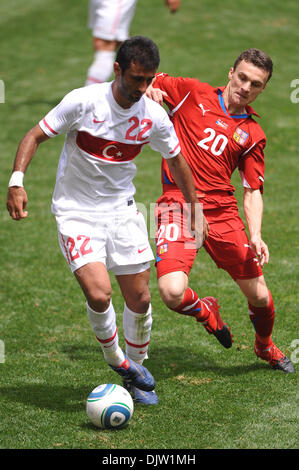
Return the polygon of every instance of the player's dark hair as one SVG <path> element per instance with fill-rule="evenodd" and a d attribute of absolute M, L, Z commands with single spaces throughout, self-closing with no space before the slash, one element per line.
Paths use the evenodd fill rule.
<path fill-rule="evenodd" d="M 116 60 L 120 66 L 123 73 L 124 71 L 130 67 L 131 62 L 140 64 L 147 70 L 153 70 L 158 68 L 160 62 L 159 51 L 157 45 L 149 38 L 142 36 L 134 36 L 129 39 L 123 42 L 119 49 L 117 53 Z"/>
<path fill-rule="evenodd" d="M 269 81 L 272 75 L 273 69 L 273 63 L 270 57 L 263 51 L 258 49 L 252 48 L 242 52 L 236 60 L 234 64 L 234 71 L 239 64 L 243 59 L 246 63 L 247 62 L 251 63 L 257 67 L 262 69 L 268 72 L 268 77 L 267 81 Z"/>

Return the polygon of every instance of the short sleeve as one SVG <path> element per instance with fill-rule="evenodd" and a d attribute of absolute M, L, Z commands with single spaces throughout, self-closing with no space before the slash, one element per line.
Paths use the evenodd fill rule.
<path fill-rule="evenodd" d="M 167 93 L 167 97 L 164 97 L 164 101 L 171 111 L 172 110 L 181 103 L 182 97 L 185 97 L 194 87 L 195 81 L 198 86 L 199 80 L 192 78 L 176 77 L 172 77 L 165 73 L 160 73 L 156 75 L 155 80 L 153 87 L 158 88 Z"/>
<path fill-rule="evenodd" d="M 264 150 L 266 143 L 266 138 L 256 143 L 254 143 L 248 150 L 244 152 L 240 159 L 238 167 L 244 188 L 245 187 L 253 189 L 259 189 L 263 194 L 263 185 L 264 181 L 265 165 Z"/>
<path fill-rule="evenodd" d="M 163 157 L 167 159 L 175 157 L 181 151 L 179 141 L 175 132 L 174 127 L 168 116 L 166 112 L 163 112 L 163 116 L 156 125 L 156 128 L 149 143 L 151 148 L 155 151 L 161 153 Z"/>
<path fill-rule="evenodd" d="M 84 105 L 80 97 L 80 89 L 76 89 L 67 94 L 56 107 L 51 110 L 39 123 L 39 125 L 44 132 L 50 137 L 53 137 L 59 134 L 63 134 L 75 129 L 80 122 L 84 114 Z"/>

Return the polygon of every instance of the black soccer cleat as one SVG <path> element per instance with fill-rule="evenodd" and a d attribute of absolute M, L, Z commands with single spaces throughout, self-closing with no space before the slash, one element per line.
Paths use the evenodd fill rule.
<path fill-rule="evenodd" d="M 275 369 L 281 370 L 286 373 L 295 373 L 295 369 L 293 364 L 290 359 L 286 356 L 285 355 L 283 359 L 277 360 L 276 364 L 272 365 L 272 368 Z"/>
<path fill-rule="evenodd" d="M 256 339 L 254 347 L 255 354 L 260 358 L 268 362 L 272 369 L 280 370 L 286 373 L 295 373 L 295 369 L 293 364 L 289 358 L 281 351 L 279 350 L 273 342 L 266 347 L 262 346 Z"/>
<path fill-rule="evenodd" d="M 224 322 L 222 329 L 218 329 L 214 332 L 213 333 L 214 335 L 220 343 L 223 346 L 227 349 L 231 348 L 232 344 L 232 336 L 229 327 Z"/>
<path fill-rule="evenodd" d="M 222 346 L 228 349 L 232 346 L 232 336 L 229 328 L 226 323 L 224 323 L 220 315 L 219 311 L 219 307 L 217 299 L 213 297 L 206 297 L 201 299 L 202 306 L 209 311 L 209 315 L 208 320 L 201 322 L 209 334 L 213 334 L 215 336 Z"/>

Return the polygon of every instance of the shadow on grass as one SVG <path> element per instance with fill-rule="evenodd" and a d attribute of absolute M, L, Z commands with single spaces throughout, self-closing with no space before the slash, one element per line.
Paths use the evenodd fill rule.
<path fill-rule="evenodd" d="M 72 384 L 66 385 L 31 384 L 23 384 L 25 385 L 11 386 L 0 386 L 0 392 L 1 396 L 5 396 L 12 402 L 24 404 L 26 406 L 33 406 L 37 408 L 56 411 L 73 412 L 77 412 L 85 407 L 84 397 L 87 397 L 93 385 L 74 387 Z"/>
<path fill-rule="evenodd" d="M 70 344 L 64 345 L 61 349 L 62 352 L 67 355 L 69 359 L 73 361 L 80 360 L 91 360 L 93 356 L 95 360 L 99 360 L 103 357 L 99 343 L 97 345 L 95 340 L 93 345 L 93 337 L 91 340 L 91 344 L 89 345 Z M 104 365 L 104 359 L 103 362 Z"/>
<path fill-rule="evenodd" d="M 207 350 L 203 353 L 194 354 L 194 352 L 190 354 L 186 349 L 177 347 L 172 349 L 166 348 L 157 348 L 151 353 L 148 367 L 154 375 L 156 379 L 175 376 L 182 374 L 192 374 L 197 375 L 201 373 L 212 373 L 221 377 L 229 377 L 246 375 L 252 373 L 269 369 L 269 364 L 257 360 L 253 355 L 252 360 L 249 364 L 245 363 L 240 364 L 240 360 L 239 353 L 235 353 L 233 359 L 231 351 L 221 350 L 221 355 L 212 352 L 207 359 Z M 235 358 L 235 364 L 231 363 Z M 228 354 L 227 358 L 224 356 Z"/>
<path fill-rule="evenodd" d="M 270 366 L 266 363 L 258 360 L 252 354 L 252 361 L 248 364 L 240 364 L 240 352 L 231 349 L 229 350 L 220 349 L 218 353 L 212 352 L 207 359 L 207 349 L 203 352 L 198 352 L 198 354 L 190 353 L 186 348 L 169 346 L 170 347 L 156 347 L 151 350 L 149 356 L 149 360 L 145 360 L 144 364 L 152 373 L 156 379 L 176 376 L 177 374 L 188 373 L 212 372 L 221 376 L 233 376 L 244 375 L 261 370 L 268 370 Z M 99 359 L 99 366 L 106 367 L 99 345 L 88 345 L 69 344 L 63 346 L 62 350 L 72 361 L 77 360 L 91 359 L 91 355 L 94 354 L 96 359 Z M 233 360 L 237 362 L 233 365 L 231 364 Z"/>
<path fill-rule="evenodd" d="M 251 364 L 238 364 L 231 365 L 232 356 L 228 357 L 226 365 L 225 352 L 221 353 L 221 360 L 213 352 L 207 360 L 207 351 L 203 354 L 190 354 L 183 347 L 171 347 L 167 348 L 155 348 L 150 355 L 150 359 L 144 363 L 155 377 L 156 381 L 175 378 L 182 375 L 201 379 L 202 374 L 212 374 L 224 378 L 238 376 L 244 376 L 252 373 L 263 372 L 269 368 L 268 364 L 258 361 L 253 357 Z M 13 386 L 0 386 L 0 395 L 7 397 L 10 402 L 21 403 L 28 406 L 33 406 L 37 408 L 68 412 L 79 412 L 85 405 L 85 398 L 95 386 L 95 381 L 91 378 L 86 381 L 86 385 L 78 385 L 71 383 L 64 385 L 58 383 L 52 384 L 45 383 L 41 384 L 21 384 Z M 114 376 L 102 357 L 100 348 L 93 346 L 67 344 L 60 349 L 73 361 L 85 361 L 90 364 L 91 355 L 95 357 L 97 370 L 101 370 L 106 378 L 106 383 L 110 383 Z M 115 383 L 121 383 L 121 378 L 115 375 Z M 100 383 L 104 383 L 103 377 L 99 376 Z M 65 380 L 62 370 L 61 382 Z M 74 368 L 74 377 L 76 373 Z"/>

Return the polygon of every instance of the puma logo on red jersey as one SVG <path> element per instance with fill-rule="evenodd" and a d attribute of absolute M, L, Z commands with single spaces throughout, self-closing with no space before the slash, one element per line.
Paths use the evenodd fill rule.
<path fill-rule="evenodd" d="M 210 109 L 204 109 L 204 107 L 202 103 L 201 103 L 197 105 L 201 108 L 203 115 L 204 116 L 206 112 L 210 111 Z"/>

